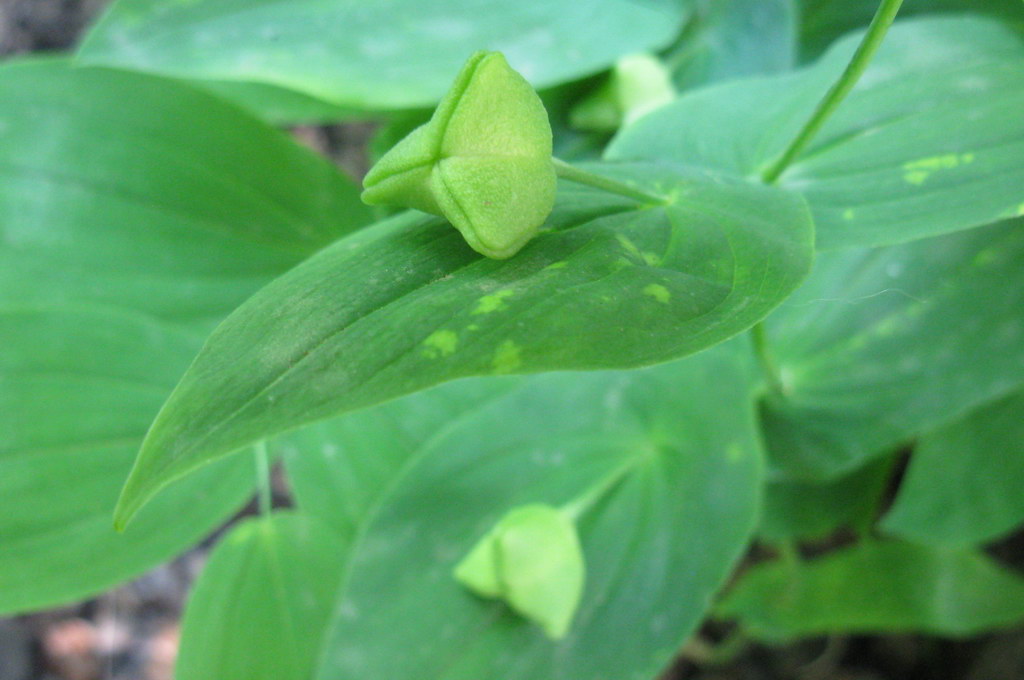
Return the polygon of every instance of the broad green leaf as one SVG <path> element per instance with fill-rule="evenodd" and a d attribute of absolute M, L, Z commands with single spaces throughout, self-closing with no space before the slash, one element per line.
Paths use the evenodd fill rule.
<path fill-rule="evenodd" d="M 252 490 L 254 467 L 248 456 L 217 463 L 173 488 L 139 514 L 135 523 L 122 535 L 113 530 L 111 519 L 118 492 L 150 421 L 200 343 L 197 338 L 140 315 L 111 310 L 83 307 L 59 310 L 3 309 L 0 313 L 0 335 L 3 339 L 0 367 L 0 612 L 13 613 L 67 603 L 99 592 L 159 564 L 203 537 L 239 507 Z"/>
<path fill-rule="evenodd" d="M 700 623 L 708 603 L 742 553 L 755 521 L 762 467 L 750 400 L 753 378 L 744 343 L 734 343 L 679 362 L 637 371 L 532 376 L 503 394 L 451 415 L 445 428 L 421 443 L 396 473 L 361 522 L 317 678 L 355 680 L 383 678 L 548 680 L 649 679 L 668 663 L 685 637 Z M 603 489 L 578 521 L 586 568 L 586 584 L 581 606 L 564 640 L 554 643 L 536 626 L 501 603 L 474 595 L 453 579 L 452 570 L 497 521 L 515 507 L 536 503 L 564 507 L 595 489 Z M 378 407 L 394 412 L 446 393 L 458 393 L 472 383 L 458 382 Z M 351 430 L 364 421 L 366 438 L 377 432 L 388 442 L 389 425 L 373 417 L 375 409 L 344 416 Z M 359 447 L 348 455 L 341 439 L 337 459 L 361 453 Z M 344 498 L 335 499 L 340 512 L 347 512 Z"/>
<path fill-rule="evenodd" d="M 801 52 L 806 56 L 815 56 L 828 47 L 836 38 L 849 31 L 867 26 L 878 6 L 877 0 L 845 0 L 839 3 L 832 0 L 799 0 L 801 19 Z M 900 17 L 924 13 L 949 12 L 973 12 L 996 16 L 1024 28 L 1024 8 L 1019 0 L 905 0 L 900 9 Z"/>
<path fill-rule="evenodd" d="M 825 254 L 808 282 L 769 320 L 769 343 L 778 363 L 784 394 L 767 398 L 762 408 L 762 421 L 773 464 L 795 478 L 830 478 L 860 467 L 867 460 L 991 400 L 1017 390 L 1024 380 L 1024 220 L 1019 219 L 976 230 L 884 249 Z"/>
<path fill-rule="evenodd" d="M 300 510 L 330 524 L 343 536 L 353 536 L 407 461 L 427 443 L 464 418 L 470 418 L 476 409 L 485 407 L 522 383 L 523 377 L 508 376 L 500 378 L 468 379 L 433 389 L 428 392 L 387 403 L 354 415 L 344 416 L 309 425 L 270 442 L 270 450 L 284 458 L 288 476 Z"/>
<path fill-rule="evenodd" d="M 879 512 L 887 482 L 894 462 L 892 457 L 870 462 L 863 467 L 837 479 L 817 483 L 783 478 L 770 480 L 764 487 L 764 501 L 758 533 L 761 538 L 769 542 L 778 542 L 823 539 L 842 527 L 864 532 L 872 523 Z"/>
<path fill-rule="evenodd" d="M 435 218 L 407 213 L 336 242 L 253 297 L 216 330 L 153 426 L 125 490 L 117 521 L 122 523 L 161 486 L 200 465 L 256 441 L 334 414 L 370 405 L 458 377 L 568 369 L 629 368 L 685 356 L 725 340 L 755 323 L 786 297 L 804 277 L 811 260 L 811 226 L 802 202 L 785 191 L 677 167 L 648 165 L 598 165 L 592 167 L 671 197 L 667 205 L 639 208 L 629 201 L 590 189 L 565 186 L 544 232 L 513 259 L 501 262 L 475 256 L 451 226 Z"/>
<path fill-rule="evenodd" d="M 988 630 L 1013 625 L 1024 619 L 1024 581 L 1019 574 L 1006 570 L 981 553 L 921 547 L 906 543 L 869 541 L 804 563 L 773 562 L 760 565 L 745 574 L 715 614 L 725 618 L 738 618 L 744 629 L 761 640 L 782 641 L 803 636 L 854 633 L 916 632 L 958 637 L 974 635 Z"/>
<path fill-rule="evenodd" d="M 267 280 L 369 219 L 354 186 L 324 161 L 281 134 L 216 98 L 167 79 L 96 69 L 75 69 L 58 60 L 36 60 L 0 65 L 0 300 L 19 303 L 98 303 L 139 310 L 170 320 L 216 322 Z"/>
<path fill-rule="evenodd" d="M 864 77 L 812 143 L 781 176 L 779 185 L 804 194 L 814 214 L 819 249 L 893 244 L 982 225 L 1024 212 L 1024 97 L 1024 43 L 1019 35 L 998 22 L 974 18 L 942 18 L 897 22 Z M 850 36 L 828 52 L 816 65 L 794 74 L 733 83 L 694 92 L 654 112 L 623 131 L 610 147 L 607 157 L 622 160 L 663 158 L 757 178 L 782 152 L 847 62 L 861 36 Z"/>
<path fill-rule="evenodd" d="M 674 37 L 686 15 L 680 0 L 523 0 L 498 4 L 481 0 L 393 0 L 359 4 L 344 0 L 266 0 L 256 3 L 241 3 L 236 0 L 123 0 L 115 3 L 85 39 L 78 56 L 81 62 L 151 71 L 191 79 L 266 84 L 295 91 L 340 106 L 372 110 L 394 110 L 434 105 L 447 88 L 454 73 L 472 52 L 482 49 L 500 51 L 537 87 L 546 87 L 601 71 L 622 55 L 662 47 Z"/>
<path fill-rule="evenodd" d="M 291 512 L 280 513 L 239 523 L 218 543 L 191 593 L 185 613 L 175 676 L 184 680 L 308 680 L 315 667 L 316 659 L 342 573 L 340 567 L 345 555 L 345 544 L 332 529 L 312 518 Z"/>
<path fill-rule="evenodd" d="M 893 507 L 881 524 L 885 531 L 927 544 L 963 546 L 985 542 L 1005 534 L 1024 521 L 1024 394 L 1018 393 L 974 410 L 964 418 L 927 434 L 919 441 Z"/>
<path fill-rule="evenodd" d="M 680 39 L 664 57 L 674 72 L 674 82 L 683 90 L 706 84 L 748 76 L 785 72 L 795 65 L 797 46 L 797 13 L 794 0 L 697 0 L 688 24 Z"/>

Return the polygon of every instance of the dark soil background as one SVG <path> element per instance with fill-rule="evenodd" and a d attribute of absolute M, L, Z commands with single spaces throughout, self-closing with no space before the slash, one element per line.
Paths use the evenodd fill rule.
<path fill-rule="evenodd" d="M 180 615 L 191 584 L 199 573 L 217 534 L 184 555 L 122 587 L 86 602 L 48 611 L 0 620 L 0 680 L 171 680 L 178 643 Z M 960 642 L 919 635 L 833 636 L 776 648 L 744 643 L 729 650 L 718 644 L 729 635 L 728 629 L 712 623 L 685 647 L 676 664 L 660 680 L 1024 680 L 1024 628 Z M 108 0 L 0 0 L 0 59 L 17 53 L 61 50 L 72 46 L 81 32 Z M 366 172 L 365 145 L 371 130 L 367 125 L 347 125 L 326 128 L 304 127 L 293 131 L 300 141 L 329 156 L 353 176 Z M 1024 571 L 1024 531 L 992 548 L 993 555 Z M 275 480 L 275 505 L 290 505 L 288 490 L 279 474 Z M 232 521 L 256 512 L 253 503 Z"/>

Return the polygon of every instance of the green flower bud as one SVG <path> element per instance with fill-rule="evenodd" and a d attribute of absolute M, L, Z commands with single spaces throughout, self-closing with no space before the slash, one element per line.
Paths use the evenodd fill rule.
<path fill-rule="evenodd" d="M 552 135 L 547 113 L 538 95 L 521 75 L 514 71 L 500 53 L 479 52 L 470 58 L 428 122 L 413 131 L 381 158 L 364 179 L 363 201 L 369 204 L 395 204 L 446 217 L 462 234 L 471 248 L 488 257 L 502 259 L 513 256 L 533 237 L 554 206 L 556 179 L 552 158 Z"/>
<path fill-rule="evenodd" d="M 504 600 L 517 613 L 541 626 L 549 637 L 558 640 L 566 635 L 581 599 L 585 575 L 583 553 L 573 521 L 564 511 L 545 505 L 536 504 L 519 507 L 511 511 L 492 528 L 472 549 L 455 570 L 454 575 L 459 582 L 480 596 Z"/>
<path fill-rule="evenodd" d="M 619 59 L 607 80 L 596 90 L 578 104 L 570 113 L 570 123 L 578 129 L 604 132 L 617 130 L 621 125 L 627 125 L 649 112 L 673 100 L 676 94 L 670 72 L 660 59 L 648 54 L 634 54 Z"/>

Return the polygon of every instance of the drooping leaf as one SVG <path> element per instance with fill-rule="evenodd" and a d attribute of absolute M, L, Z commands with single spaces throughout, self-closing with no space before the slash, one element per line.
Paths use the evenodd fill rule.
<path fill-rule="evenodd" d="M 885 249 L 853 251 L 822 256 L 816 274 L 769 320 L 769 341 L 779 364 L 784 393 L 767 398 L 762 408 L 762 422 L 773 465 L 796 478 L 830 478 L 860 467 L 864 461 L 1024 384 L 1024 231 L 1020 219 L 977 230 Z"/>
<path fill-rule="evenodd" d="M 922 547 L 893 541 L 871 541 L 803 563 L 773 562 L 757 566 L 747 573 L 717 610 L 718 617 L 738 618 L 743 628 L 756 637 L 774 642 L 805 636 L 857 633 L 917 632 L 956 637 L 974 635 L 991 629 L 1011 626 L 1024 619 L 1024 578 L 977 552 Z"/>
<path fill-rule="evenodd" d="M 435 105 L 461 64 L 474 51 L 484 49 L 504 52 L 513 66 L 538 87 L 546 87 L 599 72 L 624 54 L 658 48 L 672 40 L 686 15 L 679 0 L 584 0 L 576 1 L 526 0 L 497 4 L 480 0 L 400 0 L 354 4 L 340 0 L 270 0 L 254 4 L 223 0 L 184 2 L 173 0 L 125 0 L 115 3 L 87 36 L 78 55 L 84 63 L 139 69 L 199 80 L 255 82 L 288 89 L 341 106 L 371 110 L 392 110 Z"/>
<path fill-rule="evenodd" d="M 123 535 L 115 532 L 110 521 L 118 493 L 147 427 L 178 376 L 200 344 L 199 338 L 139 315 L 97 308 L 39 310 L 4 308 L 0 316 L 0 472 L 0 612 L 12 613 L 67 603 L 104 590 L 170 558 L 215 528 L 251 494 L 254 468 L 248 456 L 220 462 L 172 488 L 144 511 Z"/>
<path fill-rule="evenodd" d="M 670 660 L 685 637 L 701 620 L 708 602 L 742 552 L 755 522 L 761 463 L 751 410 L 752 368 L 741 341 L 675 363 L 637 371 L 532 376 L 480 403 L 463 402 L 434 434 L 406 455 L 388 485 L 370 480 L 377 492 L 364 511 L 317 678 L 356 680 L 397 676 L 455 680 L 498 676 L 512 680 L 651 678 Z M 578 521 L 586 567 L 586 585 L 580 609 L 563 641 L 553 642 L 537 627 L 501 603 L 472 595 L 452 577 L 453 568 L 510 509 L 538 502 L 562 507 L 596 489 L 602 490 Z M 361 430 L 366 441 L 379 433 L 385 457 L 392 458 L 389 421 L 411 408 L 410 422 L 433 428 L 438 412 L 419 404 L 479 386 L 480 380 L 456 382 L 335 420 L 348 423 L 341 433 Z M 329 457 L 350 470 L 359 470 L 346 460 L 361 455 L 362 442 L 347 450 L 344 433 Z M 319 450 L 297 451 L 289 462 L 325 455 Z M 337 513 L 352 513 L 344 496 L 333 496 Z M 304 489 L 297 487 L 299 505 L 303 505 Z"/>
<path fill-rule="evenodd" d="M 308 680 L 311 675 L 341 577 L 346 545 L 333 530 L 317 520 L 296 513 L 276 513 L 266 517 L 248 520 L 236 526 L 218 544 L 190 594 L 183 622 L 181 644 L 175 672 L 178 678 L 196 680 Z"/>
<path fill-rule="evenodd" d="M 684 356 L 721 342 L 755 323 L 786 297 L 804 277 L 811 260 L 811 227 L 802 202 L 785 191 L 670 166 L 637 165 L 593 167 L 669 197 L 668 204 L 649 208 L 596 190 L 565 187 L 544 232 L 513 259 L 501 262 L 476 257 L 451 227 L 438 219 L 406 214 L 362 231 L 320 252 L 244 304 L 215 332 L 154 425 L 126 488 L 118 519 L 122 522 L 162 485 L 204 463 L 252 442 L 310 422 L 463 376 L 555 370 L 635 367 Z"/>
<path fill-rule="evenodd" d="M 966 546 L 985 542 L 1005 534 L 1024 521 L 1024 394 L 1018 393 L 978 408 L 962 419 L 927 434 L 919 441 L 893 507 L 881 524 L 884 530 L 907 539 L 935 545 Z"/>
<path fill-rule="evenodd" d="M 879 514 L 883 495 L 894 461 L 890 457 L 870 462 L 861 468 L 839 478 L 823 482 L 811 482 L 781 478 L 769 480 L 763 492 L 764 500 L 758 532 L 760 537 L 769 542 L 812 540 L 823 539 L 842 527 L 864 532 Z"/>
<path fill-rule="evenodd" d="M 141 311 L 175 321 L 216 322 L 262 284 L 341 235 L 369 221 L 355 186 L 330 166 L 277 131 L 203 92 L 160 78 L 96 69 L 76 69 L 59 60 L 34 60 L 0 65 L 0 301 L 20 303 L 101 303 Z"/>
<path fill-rule="evenodd" d="M 935 18 L 896 22 L 864 77 L 811 144 L 779 178 L 780 185 L 805 195 L 815 217 L 818 249 L 892 244 L 983 225 L 1024 211 L 1024 116 L 1024 42 L 1019 34 L 996 21 L 965 18 Z M 855 35 L 840 42 L 815 65 L 797 73 L 727 84 L 693 92 L 643 118 L 613 141 L 607 156 L 619 160 L 664 158 L 757 178 L 778 158 L 848 61 L 861 36 Z"/>

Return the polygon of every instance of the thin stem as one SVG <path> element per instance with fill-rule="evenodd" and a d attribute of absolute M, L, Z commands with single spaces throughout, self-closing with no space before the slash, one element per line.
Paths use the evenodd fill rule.
<path fill-rule="evenodd" d="M 272 481 L 266 442 L 261 441 L 255 445 L 255 454 L 257 493 L 257 501 L 259 509 L 261 515 L 267 516 L 271 513 L 272 507 L 272 492 L 271 485 Z"/>
<path fill-rule="evenodd" d="M 579 496 L 565 505 L 561 510 L 575 521 L 579 520 L 581 516 L 591 508 L 615 486 L 636 466 L 638 459 L 633 458 L 616 468 L 585 491 Z"/>
<path fill-rule="evenodd" d="M 621 182 L 580 169 L 558 158 L 553 158 L 554 167 L 558 176 L 564 179 L 630 198 L 644 204 L 657 205 L 669 204 L 670 200 L 663 196 L 655 195 Z"/>
<path fill-rule="evenodd" d="M 774 183 L 806 147 L 846 96 L 850 93 L 866 69 L 871 59 L 876 52 L 902 4 L 902 0 L 882 0 L 867 32 L 845 70 L 819 103 L 809 119 L 779 158 L 762 173 L 762 180 L 767 183 Z"/>
<path fill-rule="evenodd" d="M 751 335 L 757 359 L 771 391 L 781 395 L 784 391 L 781 374 L 768 346 L 766 331 L 762 321 L 751 328 Z"/>

